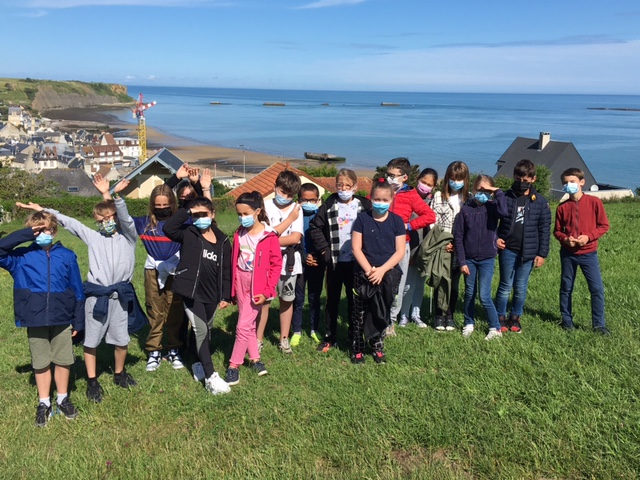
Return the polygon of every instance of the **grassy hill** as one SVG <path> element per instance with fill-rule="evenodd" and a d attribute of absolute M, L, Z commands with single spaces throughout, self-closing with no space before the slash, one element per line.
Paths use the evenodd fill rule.
<path fill-rule="evenodd" d="M 274 301 L 263 356 L 270 374 L 259 379 L 247 367 L 241 369 L 241 383 L 225 396 L 209 396 L 186 369 L 174 371 L 165 362 L 157 372 L 146 373 L 143 347 L 147 331 L 132 339 L 127 366 L 140 385 L 128 393 L 111 383 L 112 349 L 100 348 L 99 363 L 105 394 L 102 405 L 90 404 L 85 397 L 86 379 L 79 347 L 73 375 L 72 395 L 81 416 L 72 422 L 57 414 L 44 430 L 33 425 L 37 400 L 25 331 L 13 327 L 11 277 L 0 270 L 0 383 L 3 393 L 0 433 L 0 468 L 3 478 L 202 478 L 273 479 L 296 478 L 375 479 L 636 478 L 640 469 L 640 381 L 640 336 L 636 318 L 640 307 L 640 271 L 636 266 L 640 251 L 640 211 L 638 202 L 606 204 L 612 230 L 601 239 L 600 257 L 606 293 L 606 312 L 610 338 L 591 333 L 587 284 L 579 273 L 573 298 L 578 330 L 570 334 L 558 327 L 559 244 L 552 238 L 552 251 L 544 266 L 532 273 L 522 331 L 488 343 L 483 339 L 487 326 L 481 314 L 476 333 L 467 339 L 460 334 L 420 330 L 411 324 L 385 343 L 389 364 L 377 366 L 369 356 L 364 366 L 351 365 L 345 343 L 347 326 L 340 324 L 341 349 L 321 355 L 306 335 L 290 357 L 277 350 L 278 316 Z M 232 308 L 217 313 L 212 336 L 214 367 L 223 373 L 231 353 L 237 310 Z M 78 253 L 83 275 L 87 270 L 87 247 L 63 230 L 59 239 Z M 144 250 L 138 244 L 135 286 L 142 296 Z M 237 217 L 230 212 L 218 218 L 222 229 L 230 233 L 237 226 Z M 9 233 L 21 225 L 1 225 L 1 230 Z M 427 291 L 422 312 L 429 312 Z M 455 317 L 461 327 L 462 314 Z"/>

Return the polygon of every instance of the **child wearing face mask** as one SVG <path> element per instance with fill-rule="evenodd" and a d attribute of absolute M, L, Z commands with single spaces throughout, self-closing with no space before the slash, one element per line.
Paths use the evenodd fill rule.
<path fill-rule="evenodd" d="M 406 234 L 405 255 L 399 265 L 402 272 L 398 293 L 390 312 L 390 325 L 387 332 L 387 336 L 395 336 L 395 330 L 394 325 L 401 311 L 409 285 L 407 281 L 410 257 L 410 240 L 412 232 L 426 227 L 436 221 L 435 213 L 422 199 L 415 189 L 407 184 L 411 170 L 411 165 L 407 158 L 397 157 L 387 163 L 387 181 L 394 190 L 394 196 L 390 210 L 400 216 L 405 224 Z M 409 323 L 406 315 L 400 319 L 400 325 L 405 326 Z"/>
<path fill-rule="evenodd" d="M 353 223 L 359 214 L 371 209 L 371 203 L 368 199 L 355 194 L 358 180 L 357 174 L 352 170 L 344 168 L 340 170 L 336 176 L 336 193 L 331 194 L 319 209 L 317 214 L 311 222 L 308 232 L 314 250 L 322 257 L 327 269 L 326 274 L 327 294 L 325 313 L 325 332 L 323 340 L 317 348 L 319 352 L 325 353 L 336 346 L 337 338 L 337 323 L 340 299 L 343 286 L 345 287 L 348 307 L 347 314 L 350 333 L 353 308 L 353 276 L 354 260 L 351 243 L 351 232 Z"/>
<path fill-rule="evenodd" d="M 277 233 L 270 226 L 265 211 L 262 196 L 256 191 L 241 194 L 235 202 L 240 224 L 234 235 L 232 261 L 232 297 L 238 305 L 238 319 L 236 329 L 236 337 L 228 368 L 224 380 L 231 386 L 239 384 L 239 368 L 244 362 L 245 354 L 248 354 L 251 367 L 259 377 L 267 374 L 266 366 L 260 360 L 260 353 L 257 342 L 256 332 L 259 318 L 263 305 L 274 297 L 282 266 L 282 257 Z"/>
<path fill-rule="evenodd" d="M 206 390 L 215 395 L 230 392 L 229 386 L 215 371 L 211 357 L 210 344 L 210 335 L 216 308 L 225 309 L 231 301 L 231 246 L 227 237 L 217 226 L 214 219 L 215 211 L 211 200 L 204 197 L 199 197 L 190 202 L 189 209 L 179 208 L 176 213 L 165 221 L 163 229 L 165 235 L 171 240 L 180 244 L 180 259 L 175 274 L 172 287 L 174 294 L 182 295 L 185 313 L 195 334 L 196 346 L 199 362 L 193 365 L 194 377 L 199 381 L 204 380 Z M 191 224 L 186 223 L 190 216 L 192 220 Z"/>
<path fill-rule="evenodd" d="M 474 312 L 476 295 L 478 292 L 482 304 L 486 312 L 490 329 L 484 340 L 490 340 L 502 336 L 496 308 L 492 300 L 491 289 L 495 260 L 497 253 L 496 239 L 499 219 L 508 214 L 504 193 L 496 187 L 492 177 L 480 174 L 476 178 L 473 185 L 473 197 L 464 204 L 454 223 L 454 246 L 461 272 L 465 275 L 464 320 L 463 336 L 468 337 L 473 333 L 475 324 Z"/>
<path fill-rule="evenodd" d="M 469 170 L 466 164 L 460 161 L 455 161 L 448 165 L 442 184 L 441 190 L 435 192 L 431 205 L 436 215 L 436 225 L 444 232 L 452 234 L 455 220 L 463 204 L 467 201 L 469 188 Z M 461 273 L 457 261 L 452 241 L 444 247 L 447 254 L 443 258 L 447 265 L 439 266 L 450 274 L 445 278 L 441 278 L 437 285 L 433 285 L 434 291 L 433 299 L 435 311 L 434 328 L 439 331 L 455 331 L 454 311 L 458 299 L 459 285 Z"/>
<path fill-rule="evenodd" d="M 164 222 L 177 211 L 176 197 L 167 184 L 157 186 L 152 190 L 149 202 L 149 212 L 147 216 L 133 218 L 137 232 L 147 253 L 144 278 L 146 312 L 151 326 L 145 345 L 148 356 L 146 371 L 151 372 L 159 368 L 162 360 L 163 334 L 166 339 L 167 356 L 165 357 L 175 370 L 184 367 L 179 351 L 182 346 L 180 331 L 184 318 L 182 298 L 172 292 L 173 276 L 179 261 L 180 243 L 172 242 L 163 232 Z"/>
<path fill-rule="evenodd" d="M 405 289 L 406 291 L 402 300 L 402 305 L 400 313 L 401 317 L 399 324 L 401 328 L 408 324 L 409 318 L 419 328 L 427 328 L 427 324 L 421 319 L 421 306 L 423 301 L 426 278 L 421 276 L 414 262 L 414 258 L 417 251 L 428 231 L 429 227 L 410 231 L 410 258 Z M 426 205 L 430 206 L 433 199 L 433 192 L 438 180 L 438 174 L 433 168 L 426 168 L 419 173 L 416 190 Z M 413 214 L 412 219 L 417 218 L 417 214 Z"/>
<path fill-rule="evenodd" d="M 104 337 L 107 344 L 114 345 L 114 384 L 127 389 L 138 384 L 124 368 L 130 339 L 129 334 L 138 330 L 146 324 L 146 319 L 139 306 L 131 280 L 134 272 L 137 235 L 134 223 L 122 198 L 112 199 L 108 181 L 97 173 L 93 181 L 94 185 L 102 195 L 103 200 L 94 207 L 94 217 L 99 231 L 93 230 L 76 220 L 51 209 L 44 210 L 55 215 L 62 226 L 87 244 L 89 252 L 89 272 L 84 287 L 86 297 L 85 306 L 85 323 L 84 356 L 88 379 L 86 394 L 89 400 L 98 403 L 102 401 L 103 390 L 97 378 L 97 348 Z M 113 187 L 116 195 L 128 186 L 128 180 L 122 180 Z M 27 207 L 37 211 L 43 210 L 39 205 L 29 203 Z"/>

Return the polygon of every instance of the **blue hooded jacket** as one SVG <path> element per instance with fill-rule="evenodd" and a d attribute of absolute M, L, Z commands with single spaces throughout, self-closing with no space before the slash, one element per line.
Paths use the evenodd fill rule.
<path fill-rule="evenodd" d="M 32 228 L 25 228 L 0 239 L 0 266 L 8 271 L 14 279 L 14 305 L 15 323 L 17 327 L 40 327 L 72 324 L 75 331 L 84 330 L 84 297 L 82 281 L 76 254 L 59 243 L 55 243 L 48 251 L 40 247 L 33 241 L 35 237 Z M 20 248 L 16 246 L 32 240 L 32 245 Z"/>

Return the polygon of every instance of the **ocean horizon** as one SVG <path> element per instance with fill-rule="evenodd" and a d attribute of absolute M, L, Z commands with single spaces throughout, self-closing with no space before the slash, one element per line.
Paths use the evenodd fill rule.
<path fill-rule="evenodd" d="M 403 156 L 422 168 L 433 167 L 442 175 L 450 161 L 461 160 L 468 164 L 471 171 L 495 175 L 496 162 L 516 137 L 537 138 L 542 131 L 551 132 L 551 140 L 573 143 L 598 182 L 633 188 L 640 187 L 640 110 L 640 96 L 615 95 L 427 93 L 246 89 L 142 86 L 127 86 L 131 97 L 143 92 L 145 101 L 157 101 L 157 105 L 146 113 L 147 125 L 164 133 L 184 140 L 185 144 L 193 142 L 254 151 L 290 158 L 304 158 L 304 152 L 327 153 L 346 157 L 345 167 L 374 169 L 394 157 Z M 130 111 L 116 112 L 119 119 L 135 124 Z M 265 102 L 285 106 L 264 106 Z"/>

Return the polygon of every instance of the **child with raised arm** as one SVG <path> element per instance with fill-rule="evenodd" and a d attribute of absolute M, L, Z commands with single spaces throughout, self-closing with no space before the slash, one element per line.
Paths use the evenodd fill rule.
<path fill-rule="evenodd" d="M 356 194 L 358 178 L 355 171 L 348 169 L 341 169 L 336 176 L 336 193 L 331 194 L 320 208 L 310 225 L 308 232 L 313 248 L 326 264 L 326 287 L 325 330 L 324 337 L 317 350 L 325 353 L 336 346 L 337 338 L 337 321 L 342 290 L 344 285 L 347 300 L 347 317 L 351 342 L 351 322 L 353 315 L 353 271 L 355 263 L 352 248 L 352 225 L 360 213 L 371 210 L 371 201 Z"/>
<path fill-rule="evenodd" d="M 215 211 L 212 201 L 204 197 L 199 197 L 189 203 L 189 209 L 181 207 L 173 216 L 166 220 L 163 229 L 166 236 L 173 241 L 181 244 L 180 259 L 173 282 L 173 292 L 182 296 L 185 312 L 195 334 L 197 354 L 200 362 L 193 366 L 195 378 L 200 381 L 204 380 L 207 391 L 215 395 L 230 392 L 230 387 L 215 371 L 211 357 L 210 344 L 211 329 L 216 310 L 226 308 L 231 300 L 231 247 L 228 238 L 214 223 Z M 192 223 L 186 223 L 191 217 Z"/>
<path fill-rule="evenodd" d="M 357 265 L 354 269 L 353 289 L 355 293 L 354 298 L 352 354 L 351 361 L 356 364 L 364 363 L 364 349 L 368 341 L 375 362 L 379 364 L 387 362 L 384 352 L 384 342 L 385 332 L 388 325 L 388 315 L 398 288 L 398 284 L 401 274 L 398 264 L 405 255 L 406 233 L 405 224 L 400 216 L 389 211 L 394 195 L 394 189 L 386 181 L 374 182 L 371 192 L 372 211 L 365 211 L 358 216 L 352 227 L 352 246 Z"/>
<path fill-rule="evenodd" d="M 38 210 L 29 216 L 23 229 L 10 234 L 0 240 L 0 267 L 6 269 L 14 279 L 14 313 L 16 326 L 26 328 L 39 401 L 36 414 L 36 426 L 44 427 L 53 412 L 50 397 L 52 378 L 55 382 L 58 409 L 69 419 L 77 417 L 77 411 L 70 399 L 68 390 L 71 366 L 74 362 L 72 339 L 84 326 L 83 302 L 84 298 L 81 276 L 75 253 L 53 240 L 57 233 L 58 222 L 55 215 Z M 23 242 L 32 242 L 29 246 L 17 248 Z M 51 363 L 56 367 L 52 375 Z M 16 203 L 20 207 L 26 206 L 21 203 Z"/>
<path fill-rule="evenodd" d="M 604 335 L 610 334 L 606 327 L 604 290 L 597 251 L 599 238 L 609 230 L 609 222 L 602 201 L 597 197 L 584 194 L 582 190 L 585 183 L 583 171 L 577 168 L 569 168 L 562 173 L 563 190 L 570 197 L 558 206 L 555 219 L 554 236 L 560 243 L 561 276 L 560 299 L 561 327 L 567 330 L 574 330 L 572 303 L 572 294 L 577 270 L 579 266 L 585 277 L 591 297 L 592 325 L 594 332 Z"/>
<path fill-rule="evenodd" d="M 269 224 L 264 209 L 263 197 L 256 191 L 241 194 L 235 202 L 240 224 L 234 235 L 232 261 L 231 265 L 233 282 L 231 295 L 238 305 L 238 319 L 236 329 L 236 337 L 225 380 L 230 385 L 239 384 L 239 368 L 244 362 L 245 353 L 249 355 L 250 364 L 259 377 L 267 374 L 266 366 L 261 361 L 256 335 L 257 323 L 263 304 L 269 299 L 274 297 L 282 266 L 282 257 L 278 237 Z"/>
<path fill-rule="evenodd" d="M 98 403 L 102 401 L 103 390 L 97 378 L 97 367 L 96 350 L 104 337 L 107 344 L 114 345 L 114 383 L 123 388 L 129 388 L 138 385 L 133 378 L 124 368 L 130 339 L 129 334 L 129 320 L 136 317 L 138 303 L 132 283 L 135 264 L 135 252 L 137 237 L 134 223 L 122 198 L 112 199 L 109 189 L 109 182 L 97 173 L 93 181 L 94 185 L 104 198 L 94 208 L 94 217 L 98 231 L 94 230 L 74 219 L 51 209 L 43 209 L 55 215 L 61 225 L 88 245 L 89 261 L 89 270 L 84 287 L 86 297 L 85 306 L 85 324 L 84 357 L 88 380 L 86 394 L 89 400 Z M 113 188 L 116 194 L 126 188 L 129 182 L 123 179 Z M 27 208 L 39 211 L 43 208 L 35 204 L 28 204 Z"/>
<path fill-rule="evenodd" d="M 464 319 L 463 336 L 468 337 L 473 333 L 475 324 L 474 314 L 476 293 L 479 293 L 481 303 L 486 311 L 490 329 L 484 340 L 490 340 L 502 336 L 495 306 L 492 299 L 491 287 L 497 250 L 496 244 L 498 221 L 507 214 L 507 209 L 504 194 L 500 189 L 496 187 L 492 177 L 480 174 L 475 178 L 472 191 L 473 197 L 463 205 L 454 225 L 454 245 L 461 272 L 465 275 Z"/>

